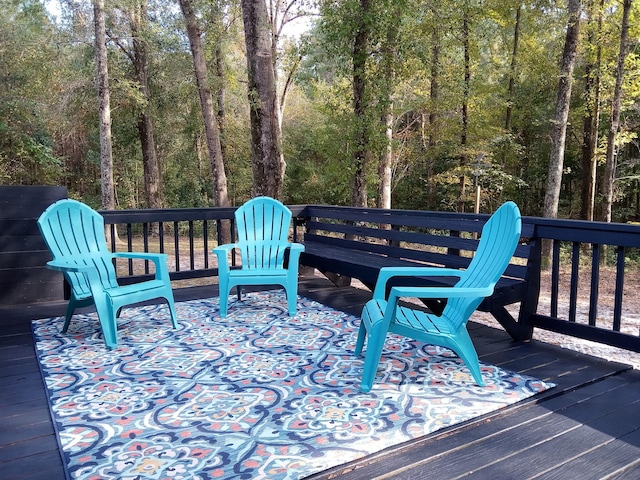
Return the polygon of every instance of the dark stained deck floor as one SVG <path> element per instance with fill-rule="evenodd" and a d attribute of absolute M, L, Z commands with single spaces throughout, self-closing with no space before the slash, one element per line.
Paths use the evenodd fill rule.
<path fill-rule="evenodd" d="M 565 479 L 640 478 L 640 372 L 623 365 L 606 361 L 540 342 L 516 343 L 501 329 L 470 323 L 469 328 L 481 360 L 556 383 L 557 387 L 523 402 L 467 423 L 449 428 L 346 465 L 309 477 L 315 479 L 447 479 L 462 478 L 495 479 Z M 0 310 L 0 479 L 63 480 L 65 476 L 36 359 L 29 320 L 63 314 L 65 305 L 58 304 Z M 335 287 L 321 277 L 301 278 L 300 294 L 346 312 L 358 315 L 370 293 L 350 287 Z M 206 288 L 176 289 L 176 301 L 217 295 L 217 290 Z"/>

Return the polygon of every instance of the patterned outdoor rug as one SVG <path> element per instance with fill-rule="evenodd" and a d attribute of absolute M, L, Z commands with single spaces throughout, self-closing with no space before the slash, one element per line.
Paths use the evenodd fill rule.
<path fill-rule="evenodd" d="M 219 318 L 217 298 L 176 304 L 180 328 L 172 330 L 166 305 L 125 309 L 119 322 L 119 349 L 106 351 L 95 314 L 74 316 L 68 334 L 59 333 L 64 318 L 37 320 L 32 323 L 39 359 L 63 456 L 70 478 L 93 479 L 286 479 L 303 477 L 512 404 L 554 386 L 489 365 L 481 365 L 487 387 L 478 388 L 459 359 L 446 349 L 421 345 L 394 335 L 388 342 L 375 386 L 368 395 L 358 392 L 363 359 L 352 356 L 359 319 L 300 297 L 298 315 L 288 318 L 283 291 L 250 294 L 231 304 L 227 319 Z"/>

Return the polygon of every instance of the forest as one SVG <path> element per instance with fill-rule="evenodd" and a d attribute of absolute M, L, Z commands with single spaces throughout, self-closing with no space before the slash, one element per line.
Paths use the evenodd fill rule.
<path fill-rule="evenodd" d="M 255 194 L 270 194 L 289 204 L 313 203 L 411 209 L 491 212 L 507 199 L 515 201 L 525 215 L 625 222 L 640 221 L 640 12 L 633 0 L 143 0 L 3 0 L 0 19 L 0 185 L 65 185 L 70 196 L 98 208 L 170 208 L 239 205 Z"/>

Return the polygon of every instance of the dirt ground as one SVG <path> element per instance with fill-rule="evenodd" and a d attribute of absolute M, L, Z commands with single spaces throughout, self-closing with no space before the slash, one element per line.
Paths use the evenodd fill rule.
<path fill-rule="evenodd" d="M 640 369 L 640 354 L 617 348 L 550 332 L 540 329 L 535 329 L 534 334 L 535 339 L 602 358 L 631 365 L 635 368 Z M 623 291 L 621 331 L 638 337 L 640 329 L 640 271 L 632 271 L 625 274 L 625 283 Z M 600 280 L 598 284 L 597 318 L 596 325 L 600 327 L 610 329 L 612 324 L 614 304 L 615 280 L 615 269 L 605 267 L 600 270 Z M 591 293 L 589 269 L 581 269 L 578 276 L 578 299 L 576 309 L 576 322 L 588 324 L 588 318 Z M 570 274 L 568 269 L 560 274 L 558 309 L 559 318 L 567 318 L 569 309 Z M 539 314 L 549 314 L 551 301 L 550 272 L 543 272 L 541 279 L 541 291 L 538 309 Z M 472 320 L 495 327 L 497 323 L 491 315 L 481 312 L 477 312 L 472 316 Z"/>

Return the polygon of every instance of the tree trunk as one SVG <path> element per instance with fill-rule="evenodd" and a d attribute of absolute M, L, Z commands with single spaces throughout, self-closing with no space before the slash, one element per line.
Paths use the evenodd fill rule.
<path fill-rule="evenodd" d="M 226 91 L 224 79 L 225 75 L 224 69 L 225 63 L 221 43 L 218 39 L 215 50 L 217 86 L 218 85 L 216 96 L 217 102 L 217 118 L 218 124 L 222 158 L 225 159 L 227 150 L 226 125 L 225 100 L 226 96 Z"/>
<path fill-rule="evenodd" d="M 391 209 L 391 194 L 392 174 L 393 152 L 392 144 L 393 140 L 393 119 L 392 106 L 390 103 L 387 113 L 385 113 L 382 120 L 385 127 L 386 146 L 380 157 L 378 172 L 379 179 L 377 204 L 378 208 Z"/>
<path fill-rule="evenodd" d="M 517 59 L 519 40 L 520 23 L 522 6 L 519 2 L 516 12 L 511 60 L 507 98 L 507 103 L 505 115 L 505 132 L 509 133 L 511 129 L 511 122 L 513 107 L 513 101 L 514 95 Z"/>
<path fill-rule="evenodd" d="M 395 67 L 396 57 L 396 46 L 398 42 L 399 30 L 399 21 L 402 13 L 396 8 L 386 32 L 385 44 L 382 48 L 382 59 L 383 63 L 381 85 L 382 90 L 381 94 L 382 114 L 381 121 L 384 132 L 384 148 L 380 153 L 378 169 L 378 187 L 377 204 L 378 208 L 391 209 L 391 195 L 393 152 L 393 94 L 396 81 L 396 71 Z"/>
<path fill-rule="evenodd" d="M 575 63 L 577 42 L 578 42 L 581 5 L 580 0 L 569 0 L 568 7 L 569 17 L 563 53 L 557 96 L 555 117 L 553 126 L 549 168 L 543 210 L 543 216 L 549 218 L 557 218 L 563 167 L 566 133 L 569 110 L 574 67 Z"/>
<path fill-rule="evenodd" d="M 351 191 L 351 206 L 366 207 L 367 201 L 366 168 L 370 154 L 369 147 L 370 140 L 368 120 L 368 103 L 366 95 L 366 67 L 368 55 L 368 48 L 370 33 L 370 23 L 366 18 L 371 12 L 371 0 L 360 0 L 360 23 L 355 36 L 352 55 L 353 63 L 353 106 L 356 125 L 354 160 L 354 170 Z"/>
<path fill-rule="evenodd" d="M 268 16 L 271 29 L 271 47 L 274 76 L 276 87 L 276 91 L 280 92 L 278 115 L 280 129 L 282 129 L 282 124 L 287 98 L 294 81 L 294 76 L 300 65 L 302 58 L 300 54 L 288 71 L 284 71 L 285 80 L 282 83 L 279 76 L 281 64 L 279 57 L 279 51 L 280 39 L 284 31 L 286 25 L 295 20 L 310 15 L 313 8 L 313 2 L 306 2 L 306 0 L 271 0 L 267 5 L 268 11 Z"/>
<path fill-rule="evenodd" d="M 138 129 L 142 150 L 146 202 L 148 208 L 156 209 L 162 206 L 160 190 L 160 170 L 155 143 L 153 123 L 150 105 L 150 91 L 148 82 L 147 65 L 148 65 L 146 43 L 143 37 L 147 19 L 146 0 L 144 0 L 135 6 L 130 16 L 130 22 L 133 40 L 133 62 L 139 87 L 144 101 L 144 105 L 138 119 Z M 154 228 L 154 232 L 157 233 L 157 223 Z"/>
<path fill-rule="evenodd" d="M 113 165 L 111 135 L 110 94 L 109 86 L 106 41 L 106 33 L 104 13 L 104 0 L 94 0 L 95 51 L 97 70 L 97 81 L 99 112 L 101 183 L 101 197 L 102 209 L 111 210 L 115 209 L 115 195 L 113 173 Z"/>
<path fill-rule="evenodd" d="M 594 220 L 594 208 L 596 184 L 596 168 L 597 164 L 596 149 L 598 138 L 598 134 L 600 110 L 600 92 L 601 44 L 600 37 L 602 29 L 602 16 L 603 0 L 600 0 L 600 7 L 597 12 L 597 33 L 589 32 L 588 44 L 596 44 L 596 56 L 594 61 L 587 61 L 585 67 L 585 90 L 584 94 L 585 108 L 585 115 L 583 121 L 583 139 L 581 157 L 581 176 L 582 182 L 580 215 L 582 219 L 590 221 Z M 588 22 L 593 19 L 593 0 L 589 9 Z"/>
<path fill-rule="evenodd" d="M 614 183 L 617 159 L 616 158 L 616 147 L 615 142 L 619 127 L 622 97 L 622 87 L 624 72 L 624 64 L 629 48 L 629 17 L 632 4 L 632 0 L 623 0 L 623 15 L 621 25 L 620 43 L 615 84 L 611 110 L 610 122 L 610 126 L 607 138 L 606 160 L 603 184 L 603 210 L 602 221 L 611 222 L 612 218 L 612 210 Z"/>
<path fill-rule="evenodd" d="M 191 0 L 180 0 L 180 5 L 185 21 L 187 33 L 190 43 L 203 118 L 208 151 L 214 182 L 214 193 L 216 206 L 225 207 L 230 205 L 228 197 L 227 181 L 222 154 L 219 126 L 213 105 L 212 93 L 209 84 L 206 63 L 200 37 L 200 31 L 192 5 Z M 224 231 L 225 240 L 229 232 Z"/>
<path fill-rule="evenodd" d="M 437 134 L 438 117 L 437 108 L 440 95 L 439 84 L 440 62 L 440 53 L 441 49 L 440 38 L 440 31 L 437 24 L 433 27 L 432 34 L 432 44 L 430 74 L 430 86 L 429 103 L 430 107 L 428 117 L 429 132 L 428 137 L 428 144 L 429 154 L 427 160 L 426 174 L 427 176 L 427 201 L 430 206 L 435 205 L 436 201 L 436 186 L 434 176 L 434 167 L 433 150 L 437 143 L 438 133 Z"/>
<path fill-rule="evenodd" d="M 278 106 L 272 56 L 270 25 L 264 0 L 242 0 L 241 4 L 244 25 L 248 72 L 248 94 L 250 109 L 251 131 L 251 149 L 253 173 L 253 196 L 264 195 L 281 198 L 285 168 L 281 154 Z"/>
<path fill-rule="evenodd" d="M 464 57 L 464 80 L 462 104 L 461 133 L 461 147 L 462 153 L 460 156 L 461 173 L 459 178 L 460 190 L 460 196 L 458 204 L 458 211 L 463 213 L 465 209 L 466 191 L 466 177 L 464 172 L 467 162 L 467 157 L 466 153 L 468 129 L 468 103 L 470 91 L 470 66 L 469 23 L 469 11 L 465 8 L 463 12 L 463 26 L 462 30 Z"/>

